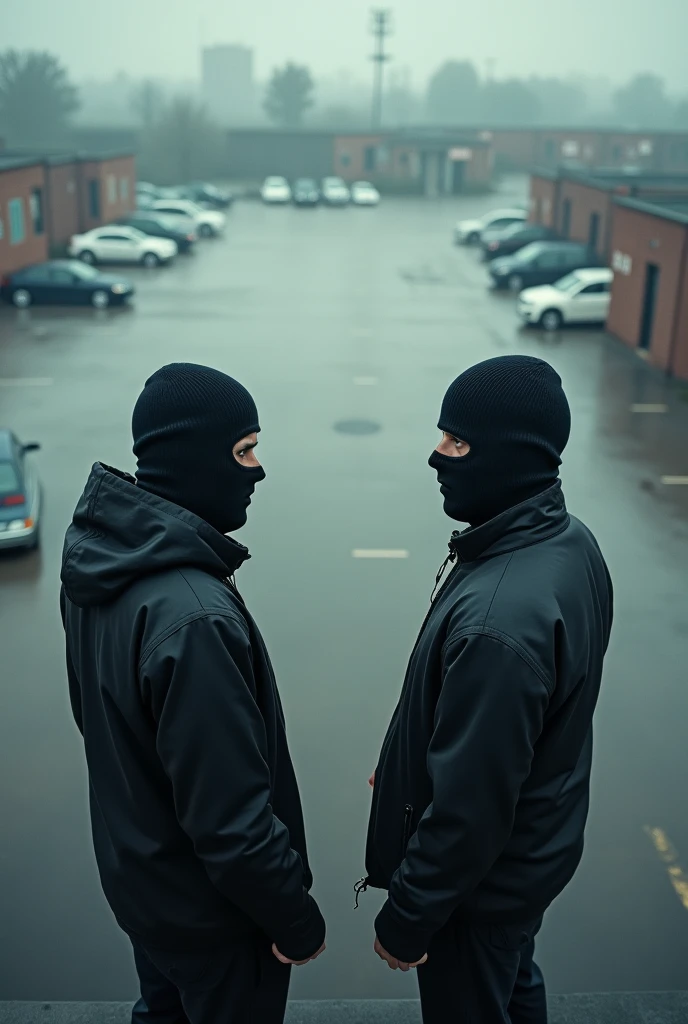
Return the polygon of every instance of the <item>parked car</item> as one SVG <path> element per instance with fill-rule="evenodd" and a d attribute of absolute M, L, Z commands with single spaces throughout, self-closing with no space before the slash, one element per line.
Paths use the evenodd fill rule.
<path fill-rule="evenodd" d="M 234 195 L 229 189 L 221 189 L 210 183 L 200 181 L 196 181 L 184 186 L 185 197 L 200 204 L 206 204 L 211 207 L 218 209 L 224 209 L 230 206 L 234 200 Z"/>
<path fill-rule="evenodd" d="M 41 502 L 41 487 L 36 469 L 31 460 L 26 458 L 28 454 L 41 448 L 38 443 L 21 444 L 15 435 L 8 429 L 0 428 L 0 551 L 12 548 L 36 549 L 39 544 L 39 537 Z"/>
<path fill-rule="evenodd" d="M 482 233 L 481 242 L 483 253 L 483 258 L 488 261 L 504 255 L 511 255 L 532 242 L 541 241 L 555 240 L 556 236 L 553 230 L 542 225 L 523 223 L 519 221 L 503 229 L 488 229 Z"/>
<path fill-rule="evenodd" d="M 189 200 L 181 199 L 158 199 L 153 204 L 153 210 L 176 217 L 193 218 L 197 225 L 198 236 L 205 237 L 217 236 L 224 230 L 226 223 L 226 215 L 219 211 L 206 209 Z"/>
<path fill-rule="evenodd" d="M 172 240 L 150 236 L 132 227 L 111 225 L 92 230 L 83 234 L 73 236 L 68 249 L 70 255 L 76 257 L 89 264 L 102 263 L 140 263 L 147 267 L 153 267 L 171 260 L 177 255 L 177 244 Z"/>
<path fill-rule="evenodd" d="M 179 253 L 185 253 L 192 251 L 198 239 L 195 222 L 190 218 L 186 224 L 179 218 L 149 211 L 135 211 L 118 219 L 115 223 L 121 225 L 133 227 L 147 235 L 155 237 L 166 238 L 176 242 Z"/>
<path fill-rule="evenodd" d="M 324 202 L 329 205 L 334 206 L 341 206 L 348 205 L 351 197 L 350 190 L 341 177 L 330 176 L 323 179 L 321 189 L 321 194 Z"/>
<path fill-rule="evenodd" d="M 54 260 L 30 266 L 0 278 L 0 295 L 4 300 L 12 303 L 19 308 L 26 308 L 33 304 L 89 304 L 101 309 L 113 304 L 126 302 L 133 296 L 135 289 L 129 281 L 118 276 L 106 275 L 78 260 Z"/>
<path fill-rule="evenodd" d="M 320 195 L 317 184 L 313 179 L 307 178 L 300 178 L 295 181 L 292 190 L 292 198 L 294 205 L 299 206 L 313 207 L 317 206 L 320 200 Z"/>
<path fill-rule="evenodd" d="M 583 244 L 558 241 L 560 242 L 533 242 L 511 256 L 500 257 L 490 262 L 488 268 L 495 288 L 509 287 L 512 291 L 519 292 L 530 286 L 554 283 L 570 271 L 590 267 L 598 267 L 602 265 L 598 257 Z"/>
<path fill-rule="evenodd" d="M 481 239 L 482 233 L 489 229 L 505 228 L 517 222 L 524 222 L 527 218 L 527 209 L 518 207 L 494 210 L 477 219 L 459 221 L 456 226 L 454 236 L 456 244 L 477 244 Z"/>
<path fill-rule="evenodd" d="M 376 187 L 367 181 L 355 181 L 351 187 L 351 200 L 355 205 L 368 206 L 374 206 L 379 204 L 380 200 L 380 194 Z"/>
<path fill-rule="evenodd" d="M 264 203 L 269 204 L 282 204 L 289 203 L 292 198 L 291 189 L 287 180 L 281 176 L 270 176 L 265 179 L 260 191 L 261 197 Z"/>
<path fill-rule="evenodd" d="M 576 323 L 605 323 L 609 311 L 613 273 L 608 267 L 578 269 L 570 273 L 553 284 L 525 289 L 520 294 L 517 308 L 518 314 L 526 324 L 537 324 L 551 331 L 559 329 L 563 324 Z"/>

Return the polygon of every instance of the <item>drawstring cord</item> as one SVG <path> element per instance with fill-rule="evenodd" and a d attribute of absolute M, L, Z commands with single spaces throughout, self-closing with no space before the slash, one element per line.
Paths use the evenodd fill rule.
<path fill-rule="evenodd" d="M 354 886 L 355 900 L 353 909 L 355 910 L 359 909 L 359 898 L 361 894 L 367 891 L 368 886 L 367 877 L 362 877 Z"/>

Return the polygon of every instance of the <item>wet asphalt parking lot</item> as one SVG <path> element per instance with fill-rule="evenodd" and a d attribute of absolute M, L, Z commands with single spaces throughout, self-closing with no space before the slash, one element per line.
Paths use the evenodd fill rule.
<path fill-rule="evenodd" d="M 89 836 L 83 753 L 68 707 L 57 596 L 62 536 L 93 460 L 132 470 L 128 416 L 148 373 L 170 360 L 212 363 L 242 380 L 256 396 L 263 428 L 259 453 L 268 475 L 254 497 L 248 526 L 238 535 L 254 553 L 237 581 L 263 631 L 278 675 L 305 807 L 316 889 L 330 928 L 327 955 L 294 974 L 293 995 L 303 998 L 402 997 L 414 994 L 412 979 L 389 972 L 372 953 L 371 925 L 382 895 L 369 891 L 354 914 L 352 884 L 362 873 L 370 775 L 453 523 L 444 517 L 434 475 L 425 462 L 438 437 L 436 422 L 442 394 L 452 378 L 473 361 L 514 351 L 548 358 L 562 375 L 573 411 L 573 432 L 562 471 L 569 507 L 596 532 L 616 586 L 616 621 L 597 718 L 593 798 L 585 859 L 573 883 L 550 912 L 540 939 L 540 959 L 553 992 L 688 988 L 688 747 L 688 487 L 663 483 L 662 477 L 688 475 L 688 386 L 668 381 L 600 331 L 580 329 L 549 335 L 518 328 L 512 296 L 490 293 L 476 252 L 451 245 L 453 221 L 525 198 L 525 180 L 505 181 L 501 196 L 445 200 L 385 199 L 379 209 L 270 209 L 246 200 L 229 212 L 227 234 L 167 269 L 123 271 L 138 287 L 133 309 L 0 309 L 0 423 L 43 445 L 36 458 L 46 492 L 41 553 L 0 557 L 0 818 L 2 822 L 0 912 L 5 938 L 0 968 L 0 999 L 125 999 L 135 994 L 135 977 L 126 940 L 117 929 L 100 892 Z M 358 548 L 407 551 L 405 558 L 354 558 Z M 667 406 L 662 413 L 631 411 L 639 405 Z"/>

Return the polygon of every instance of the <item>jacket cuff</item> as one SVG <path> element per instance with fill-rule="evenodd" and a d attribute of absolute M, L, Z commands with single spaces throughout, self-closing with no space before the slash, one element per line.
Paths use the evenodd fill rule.
<path fill-rule="evenodd" d="M 317 904 L 311 896 L 307 894 L 308 908 L 307 915 L 286 929 L 274 933 L 271 937 L 280 952 L 290 960 L 305 960 L 314 955 L 320 948 L 325 940 L 326 928 L 325 922 Z"/>
<path fill-rule="evenodd" d="M 375 931 L 382 946 L 390 955 L 405 963 L 414 963 L 420 960 L 427 952 L 433 932 L 430 930 L 411 926 L 399 918 L 388 898 L 375 920 Z"/>

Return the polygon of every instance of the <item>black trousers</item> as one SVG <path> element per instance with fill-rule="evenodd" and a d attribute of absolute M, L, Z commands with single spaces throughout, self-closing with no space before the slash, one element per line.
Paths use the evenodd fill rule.
<path fill-rule="evenodd" d="M 480 926 L 451 922 L 432 938 L 428 951 L 428 961 L 417 970 L 424 1024 L 547 1024 L 546 996 L 543 977 L 533 959 L 535 937 L 542 923 L 541 919 L 521 926 Z"/>
<path fill-rule="evenodd" d="M 132 940 L 136 965 L 142 994 L 132 1010 L 132 1024 L 282 1024 L 286 1008 L 291 968 L 279 962 L 272 953 L 270 941 L 266 938 L 247 940 L 240 944 L 204 951 L 173 953 L 153 949 Z"/>

